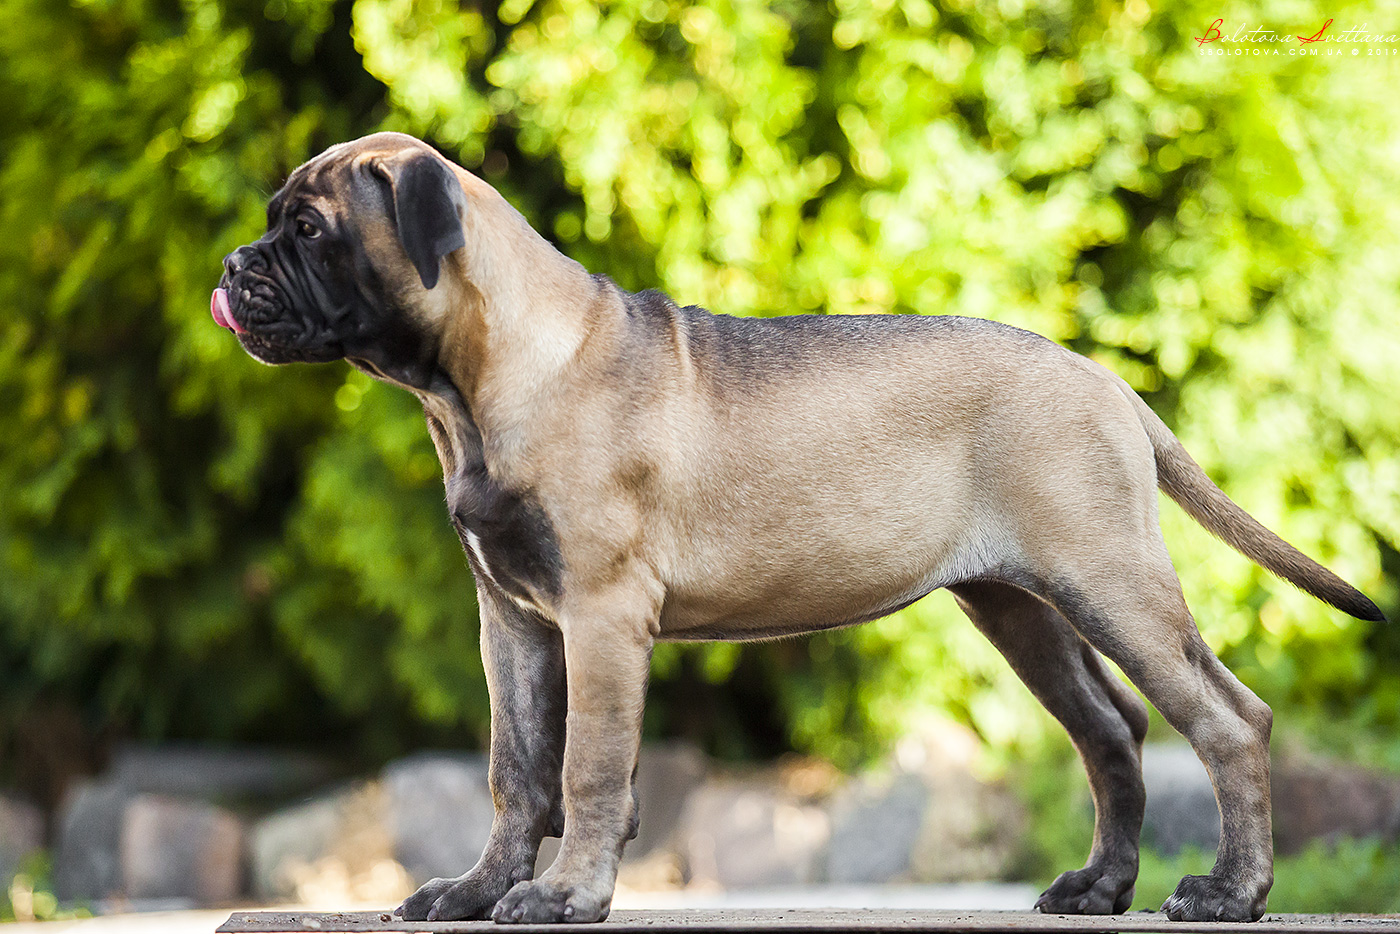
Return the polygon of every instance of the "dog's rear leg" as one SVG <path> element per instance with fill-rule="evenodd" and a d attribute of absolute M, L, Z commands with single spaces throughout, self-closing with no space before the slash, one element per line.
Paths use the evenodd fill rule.
<path fill-rule="evenodd" d="M 488 842 L 476 866 L 459 878 L 431 880 L 406 900 L 396 913 L 405 920 L 457 920 L 486 918 L 509 888 L 531 876 L 542 837 L 562 832 L 561 777 L 564 746 L 566 695 L 563 643 L 560 633 L 540 618 L 516 605 L 478 572 L 482 654 L 491 702 L 491 738 L 489 776 L 495 811 Z"/>
<path fill-rule="evenodd" d="M 950 588 L 962 609 L 1007 660 L 1032 693 L 1067 730 L 1086 767 L 1095 807 L 1095 827 L 1091 851 L 1084 868 L 1062 873 L 1035 904 L 1042 912 L 1068 914 L 1104 914 L 1125 912 L 1131 905 L 1138 868 L 1138 847 L 1145 802 L 1139 750 L 1149 724 L 1145 704 L 1109 671 L 1100 657 L 1055 609 L 1021 589 L 997 582 L 979 581 Z"/>
<path fill-rule="evenodd" d="M 635 803 L 632 781 L 638 757 L 642 717 L 656 614 L 646 598 L 617 589 L 605 599 L 590 599 L 586 606 L 576 604 L 561 614 L 568 692 L 567 735 L 563 771 L 565 826 L 560 851 L 553 864 L 536 880 L 518 884 L 498 903 L 492 918 L 507 923 L 591 922 L 607 918 L 624 844 L 635 829 Z"/>
<path fill-rule="evenodd" d="M 1188 610 L 1164 546 L 1100 542 L 1095 552 L 1118 557 L 1110 567 L 1100 560 L 1060 564 L 1061 575 L 1047 578 L 1047 595 L 1084 638 L 1114 661 L 1191 745 L 1204 764 L 1213 783 L 1222 823 L 1217 859 L 1209 875 L 1185 877 L 1162 908 L 1172 920 L 1207 921 L 1250 921 L 1263 916 L 1273 878 L 1269 772 L 1270 709 L 1231 674 L 1204 643 Z"/>

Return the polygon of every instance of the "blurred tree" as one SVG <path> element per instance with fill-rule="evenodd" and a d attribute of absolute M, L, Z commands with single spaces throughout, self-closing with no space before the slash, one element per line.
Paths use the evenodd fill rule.
<path fill-rule="evenodd" d="M 338 366 L 265 370 L 243 356 L 203 311 L 223 251 L 259 235 L 264 200 L 291 167 L 332 141 L 387 127 L 424 136 L 496 185 L 571 256 L 633 288 L 659 285 L 680 300 L 731 313 L 955 313 L 989 317 L 1037 330 L 1105 363 L 1146 394 L 1224 489 L 1273 528 L 1396 610 L 1400 507 L 1395 229 L 1400 229 L 1397 58 L 1342 55 L 1211 55 L 1193 41 L 1216 16 L 1310 34 L 1322 23 L 1308 4 L 1016 2 L 665 0 L 519 0 L 465 5 L 441 0 L 186 0 L 176 3 L 12 0 L 0 12 L 1 118 L 0 407 L 0 728 L 37 702 L 64 702 L 139 735 L 347 740 L 370 756 L 486 729 L 470 581 L 444 518 L 436 464 L 413 399 Z M 649 730 L 689 733 L 734 756 L 794 745 L 848 762 L 878 748 L 918 710 L 950 709 L 1003 749 L 1035 736 L 1046 722 L 996 654 L 937 596 L 876 625 L 773 646 L 658 650 Z M 1271 579 L 1166 507 L 1167 536 L 1207 640 L 1272 703 L 1392 729 L 1400 722 L 1399 639 L 1329 610 Z M 1328 6 L 1337 27 L 1385 21 L 1372 3 Z"/>
<path fill-rule="evenodd" d="M 372 756 L 392 753 L 434 727 L 484 730 L 486 698 L 475 647 L 474 592 L 442 513 L 440 483 L 411 399 L 385 394 L 358 408 L 362 387 L 337 366 L 274 371 L 253 365 L 201 314 L 224 251 L 260 235 L 266 196 L 306 156 L 383 118 L 383 87 L 363 72 L 349 36 L 349 7 L 326 2 L 56 3 L 18 0 L 0 11 L 0 158 L 5 236 L 0 252 L 0 636 L 0 769 L 25 768 L 46 738 L 19 726 L 25 712 L 59 707 L 78 711 L 93 735 L 110 729 L 132 736 L 344 740 Z M 328 529 L 317 509 L 342 494 L 353 498 L 353 517 Z"/>

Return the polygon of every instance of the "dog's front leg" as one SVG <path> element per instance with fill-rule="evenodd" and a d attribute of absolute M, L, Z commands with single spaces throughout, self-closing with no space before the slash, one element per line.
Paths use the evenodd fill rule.
<path fill-rule="evenodd" d="M 644 601 L 621 596 L 595 605 L 595 610 L 565 614 L 562 624 L 568 691 L 567 738 L 563 770 L 565 828 L 560 853 L 551 867 L 537 880 L 517 884 L 497 905 L 492 918 L 505 923 L 581 922 L 602 920 L 608 915 L 623 845 L 635 832 L 635 807 L 632 779 L 637 760 L 655 617 Z"/>
<path fill-rule="evenodd" d="M 454 920 L 486 918 L 510 887 L 531 877 L 542 837 L 562 831 L 561 786 L 566 701 L 563 639 L 548 622 L 511 602 L 478 570 L 482 654 L 491 702 L 490 784 L 496 810 L 486 848 L 476 866 L 459 878 L 430 880 L 395 911 L 404 920 Z"/>

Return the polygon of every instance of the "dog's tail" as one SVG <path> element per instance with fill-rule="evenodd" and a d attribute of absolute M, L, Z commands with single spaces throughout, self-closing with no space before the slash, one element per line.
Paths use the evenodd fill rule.
<path fill-rule="evenodd" d="M 1359 619 L 1382 621 L 1386 618 L 1369 598 L 1274 534 L 1229 498 L 1206 474 L 1171 431 L 1141 398 L 1123 382 L 1119 387 L 1129 399 L 1153 446 L 1159 487 L 1203 527 L 1261 566 L 1321 600 Z"/>

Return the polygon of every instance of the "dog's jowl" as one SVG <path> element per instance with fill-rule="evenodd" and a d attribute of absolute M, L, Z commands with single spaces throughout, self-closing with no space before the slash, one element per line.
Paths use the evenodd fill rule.
<path fill-rule="evenodd" d="M 1164 907 L 1173 920 L 1249 920 L 1261 917 L 1273 876 L 1268 766 L 1271 711 L 1219 662 L 1198 635 L 1158 529 L 1156 490 L 1162 489 L 1202 525 L 1258 563 L 1348 614 L 1378 620 L 1379 610 L 1363 595 L 1281 540 L 1228 500 L 1128 385 L 1100 366 L 1026 331 L 975 319 L 915 316 L 734 318 L 676 305 L 660 293 L 629 294 L 555 251 L 493 189 L 410 136 L 379 134 L 332 148 L 296 170 L 269 204 L 266 236 L 229 254 L 211 309 L 253 357 L 268 363 L 340 359 L 418 395 L 443 468 L 450 516 L 477 582 L 492 719 L 490 776 L 497 812 L 482 859 L 458 878 L 431 880 L 398 909 L 404 920 L 486 918 L 504 922 L 594 921 L 607 916 L 623 846 L 637 828 L 632 784 L 651 649 L 655 640 L 754 639 L 861 623 L 945 587 L 1072 737 L 1087 767 L 1098 817 L 1087 865 L 1058 877 L 1036 905 L 1048 913 L 1121 913 L 1132 902 L 1144 801 L 1140 759 L 1147 709 L 1104 663 L 1112 659 L 1202 757 L 1215 784 L 1223 822 L 1218 858 L 1209 875 L 1185 877 Z M 563 834 L 559 856 L 538 880 L 531 877 L 542 837 Z"/>

